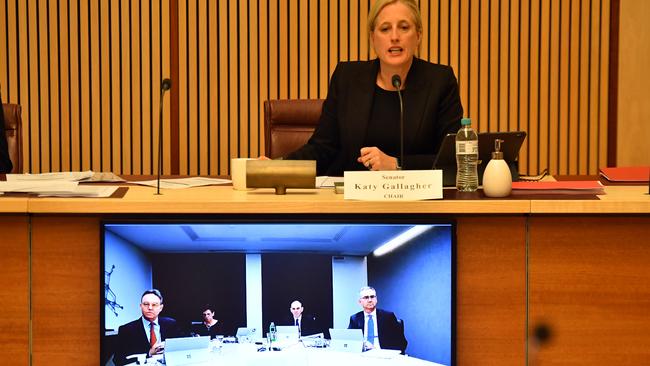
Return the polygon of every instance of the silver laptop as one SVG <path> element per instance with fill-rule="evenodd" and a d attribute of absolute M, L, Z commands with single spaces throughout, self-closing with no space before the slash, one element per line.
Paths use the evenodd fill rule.
<path fill-rule="evenodd" d="M 210 361 L 210 356 L 209 352 L 210 340 L 210 336 L 205 336 L 201 337 L 166 338 L 165 342 L 165 346 L 164 355 L 166 366 L 173 366 L 192 365 L 206 363 Z"/>
<path fill-rule="evenodd" d="M 361 353 L 363 350 L 363 343 L 364 341 L 362 329 L 330 329 L 330 349 L 334 351 L 346 352 Z"/>
<path fill-rule="evenodd" d="M 276 336 L 278 341 L 292 341 L 296 342 L 300 339 L 299 326 L 290 325 L 284 326 L 280 325 L 276 327 Z"/>
<path fill-rule="evenodd" d="M 239 327 L 237 330 L 236 334 L 236 338 L 238 343 L 249 343 L 253 342 L 258 338 L 259 338 L 256 333 L 256 328 Z"/>

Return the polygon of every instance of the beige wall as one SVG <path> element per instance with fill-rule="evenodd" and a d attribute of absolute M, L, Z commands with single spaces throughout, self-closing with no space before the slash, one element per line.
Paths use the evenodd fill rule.
<path fill-rule="evenodd" d="M 650 24 L 648 24 L 648 14 L 650 14 L 650 1 L 644 0 L 621 0 L 620 13 L 619 68 L 617 149 L 617 166 L 626 166 L 650 165 L 650 92 L 650 72 L 648 65 L 650 58 Z"/>

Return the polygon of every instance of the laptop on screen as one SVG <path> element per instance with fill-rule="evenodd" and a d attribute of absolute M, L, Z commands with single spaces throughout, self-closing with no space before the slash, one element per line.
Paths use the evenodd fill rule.
<path fill-rule="evenodd" d="M 278 341 L 298 342 L 300 336 L 298 326 L 290 325 L 277 325 L 276 328 L 276 336 Z"/>
<path fill-rule="evenodd" d="M 501 147 L 505 160 L 509 167 L 511 172 L 513 181 L 518 180 L 518 157 L 519 151 L 526 137 L 526 132 L 522 131 L 511 131 L 509 132 L 486 132 L 478 133 L 479 157 L 480 163 L 478 166 L 479 184 L 482 184 L 482 179 L 484 171 L 488 163 L 491 159 L 491 155 L 494 150 L 494 143 L 495 139 L 499 139 L 503 140 Z M 456 174 L 455 140 L 456 134 L 448 134 L 444 138 L 434 162 L 433 169 L 439 169 L 443 170 L 443 186 L 455 186 Z"/>
<path fill-rule="evenodd" d="M 330 336 L 330 344 L 329 348 L 334 351 L 360 353 L 363 351 L 363 343 L 364 341 L 362 329 L 335 329 L 329 328 Z"/>
<path fill-rule="evenodd" d="M 209 349 L 210 343 L 210 336 L 203 336 L 201 337 L 193 337 L 167 338 L 165 341 L 165 348 L 164 352 L 165 364 L 168 366 L 174 366 L 191 365 L 201 363 L 207 363 L 210 359 Z"/>
<path fill-rule="evenodd" d="M 252 342 L 259 338 L 256 332 L 256 328 L 239 327 L 236 332 L 236 338 L 239 344 L 240 343 L 247 343 Z"/>

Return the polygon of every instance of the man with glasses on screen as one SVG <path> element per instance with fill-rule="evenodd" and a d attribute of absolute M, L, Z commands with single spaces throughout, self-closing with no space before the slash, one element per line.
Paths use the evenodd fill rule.
<path fill-rule="evenodd" d="M 365 341 L 364 346 L 365 350 L 376 349 L 390 349 L 399 350 L 404 353 L 407 343 L 402 326 L 393 312 L 384 310 L 377 308 L 377 300 L 376 290 L 371 287 L 362 287 L 359 293 L 359 304 L 362 306 L 363 310 L 351 316 L 348 329 L 362 329 Z"/>
<path fill-rule="evenodd" d="M 142 354 L 146 353 L 148 358 L 162 353 L 164 349 L 163 341 L 167 338 L 173 338 L 182 336 L 175 320 L 171 318 L 158 316 L 164 308 L 162 295 L 158 289 L 151 289 L 144 292 L 141 297 L 140 309 L 142 313 L 142 317 L 119 327 L 117 339 L 116 351 L 114 357 L 114 363 L 117 365 L 123 365 L 136 361 L 134 360 L 127 360 L 126 357 L 137 354 Z"/>

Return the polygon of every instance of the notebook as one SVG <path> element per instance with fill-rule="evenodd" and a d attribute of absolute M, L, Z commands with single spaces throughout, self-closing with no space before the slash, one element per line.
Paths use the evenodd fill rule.
<path fill-rule="evenodd" d="M 210 336 L 203 336 L 200 337 L 167 338 L 165 341 L 165 352 L 164 350 L 165 365 L 170 366 L 191 365 L 201 363 L 207 363 L 210 359 L 209 349 L 210 343 Z"/>
<path fill-rule="evenodd" d="M 513 131 L 511 132 L 488 132 L 478 133 L 479 155 L 479 160 L 482 162 L 478 165 L 479 183 L 482 184 L 482 176 L 494 150 L 494 143 L 495 139 L 502 139 L 501 150 L 504 155 L 504 159 L 510 168 L 513 181 L 518 180 L 518 155 L 521 147 L 526 136 L 526 132 L 522 131 Z M 456 175 L 455 134 L 448 134 L 444 138 L 433 165 L 433 169 L 439 169 L 443 170 L 443 186 L 455 186 Z"/>
<path fill-rule="evenodd" d="M 363 351 L 363 345 L 364 341 L 363 337 L 363 333 L 361 329 L 334 329 L 330 328 L 329 330 L 331 339 L 329 348 L 334 351 L 360 353 Z"/>

